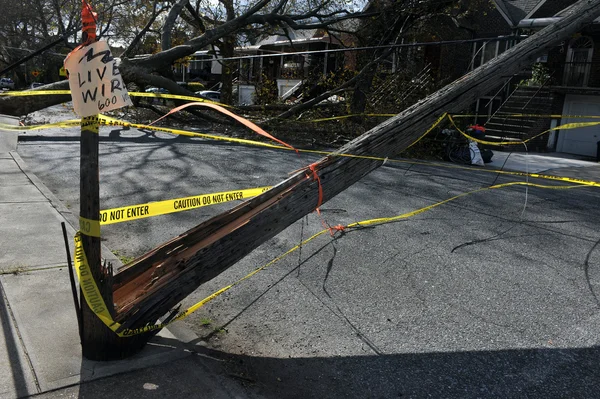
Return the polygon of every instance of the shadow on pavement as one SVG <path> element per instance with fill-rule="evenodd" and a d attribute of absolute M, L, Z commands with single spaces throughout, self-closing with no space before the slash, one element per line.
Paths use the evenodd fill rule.
<path fill-rule="evenodd" d="M 14 388 L 14 393 L 19 397 L 29 395 L 27 382 L 24 371 L 30 367 L 23 363 L 20 354 L 19 346 L 20 347 L 19 339 L 11 325 L 12 316 L 5 298 L 4 290 L 0 281 L 0 320 L 2 325 L 4 340 L 2 344 L 6 353 L 12 374 L 12 385 Z M 11 378 L 5 375 L 0 380 L 1 381 L 5 380 L 7 381 Z M 0 389 L 0 394 L 3 392 Z"/>
<path fill-rule="evenodd" d="M 600 351 L 599 347 L 560 349 L 518 349 L 440 353 L 415 353 L 338 357 L 293 358 L 285 359 L 231 354 L 190 344 L 194 355 L 163 365 L 94 381 L 70 388 L 72 397 L 89 398 L 106 397 L 117 392 L 121 398 L 154 397 L 200 398 L 238 397 L 242 386 L 247 397 L 276 398 L 518 398 L 595 398 L 600 387 L 600 365 L 597 361 Z"/>
<path fill-rule="evenodd" d="M 600 386 L 600 366 L 597 361 L 600 352 L 598 347 L 569 349 L 529 349 L 444 353 L 415 353 L 341 357 L 281 359 L 227 354 L 211 350 L 202 350 L 208 355 L 226 359 L 225 369 L 229 375 L 237 378 L 251 391 L 267 398 L 346 398 L 350 397 L 367 398 L 513 398 L 517 397 L 538 398 L 588 398 L 597 397 Z"/>

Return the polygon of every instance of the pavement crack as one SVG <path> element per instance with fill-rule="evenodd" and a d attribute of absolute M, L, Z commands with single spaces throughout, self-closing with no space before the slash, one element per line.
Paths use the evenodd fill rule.
<path fill-rule="evenodd" d="M 600 307 L 600 302 L 592 286 L 589 274 L 589 262 L 591 255 L 596 248 L 600 243 L 600 239 L 595 242 L 595 243 L 592 247 L 588 252 L 585 259 L 583 267 L 584 271 L 585 279 L 589 290 L 596 303 L 597 306 Z"/>
<path fill-rule="evenodd" d="M 503 231 L 499 233 L 489 237 L 481 239 L 478 239 L 463 243 L 459 245 L 454 247 L 451 251 L 451 253 L 453 253 L 458 249 L 468 246 L 483 243 L 500 239 L 502 235 L 506 234 L 507 233 L 514 228 L 517 224 L 513 224 Z"/>

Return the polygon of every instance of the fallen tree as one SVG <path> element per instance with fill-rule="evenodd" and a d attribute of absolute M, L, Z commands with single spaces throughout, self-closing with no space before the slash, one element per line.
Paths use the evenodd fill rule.
<path fill-rule="evenodd" d="M 567 17 L 547 27 L 496 58 L 414 105 L 304 170 L 296 173 L 270 190 L 240 205 L 197 226 L 138 258 L 114 276 L 113 293 L 116 320 L 120 322 L 122 329 L 136 329 L 155 322 L 203 283 L 213 278 L 234 264 L 254 249 L 300 218 L 382 165 L 382 161 L 353 157 L 340 157 L 341 153 L 362 156 L 388 157 L 397 154 L 410 145 L 445 112 L 456 112 L 465 108 L 475 100 L 520 70 L 542 53 L 589 23 L 600 14 L 600 1 L 583 0 L 578 2 Z M 117 343 L 126 345 L 127 339 L 123 338 Z M 109 347 L 117 341 L 105 344 Z"/>
<path fill-rule="evenodd" d="M 201 34 L 186 41 L 182 44 L 171 47 L 171 31 L 174 21 L 184 10 L 189 9 L 190 1 L 178 0 L 166 19 L 162 31 L 162 51 L 152 54 L 134 56 L 137 45 L 150 30 L 151 25 L 165 9 L 155 2 L 148 21 L 121 56 L 119 68 L 125 83 L 134 83 L 139 87 L 154 86 L 166 89 L 172 94 L 195 95 L 179 85 L 173 80 L 172 67 L 177 61 L 192 55 L 197 51 L 218 43 L 233 51 L 232 35 L 241 34 L 247 35 L 265 31 L 270 32 L 273 27 L 279 27 L 284 31 L 291 29 L 303 30 L 324 29 L 335 33 L 334 24 L 351 19 L 368 17 L 368 15 L 348 11 L 334 0 L 329 0 L 307 4 L 302 8 L 298 2 L 291 6 L 289 0 L 257 0 L 235 10 L 231 1 L 221 1 L 227 10 L 227 17 L 225 21 L 213 20 L 209 30 L 204 24 L 211 22 L 194 11 L 191 16 L 196 19 Z M 30 112 L 67 101 L 64 97 L 47 95 L 41 103 L 39 95 L 26 101 L 24 97 L 0 97 L 0 114 L 23 115 L 26 109 Z M 239 10 L 239 15 L 233 13 Z"/>

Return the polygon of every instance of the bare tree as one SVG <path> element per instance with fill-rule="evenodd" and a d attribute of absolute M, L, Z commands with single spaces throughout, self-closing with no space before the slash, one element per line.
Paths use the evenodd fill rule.
<path fill-rule="evenodd" d="M 169 25 L 183 12 L 190 14 L 190 10 L 197 10 L 188 1 L 178 0 L 171 8 L 164 27 L 161 31 L 164 42 L 162 51 L 155 54 L 135 55 L 135 49 L 130 46 L 123 54 L 120 66 L 120 70 L 126 82 L 133 82 L 142 87 L 150 85 L 164 88 L 175 94 L 192 94 L 172 80 L 170 74 L 171 66 L 178 60 L 191 55 L 195 52 L 221 41 L 224 48 L 230 48 L 234 36 L 239 32 L 254 30 L 258 31 L 278 27 L 282 29 L 301 29 L 330 28 L 337 22 L 363 15 L 344 8 L 334 0 L 319 1 L 315 0 L 294 1 L 290 0 L 258 0 L 237 13 L 231 0 L 221 0 L 226 11 L 223 19 L 202 18 L 198 12 L 190 18 L 195 20 L 197 27 L 201 27 L 200 34 L 187 40 L 182 44 L 170 46 Z M 144 35 L 152 31 L 152 20 L 156 21 L 160 9 L 155 2 L 144 26 L 131 41 L 144 42 Z M 0 112 L 9 114 L 22 113 L 24 110 L 18 111 L 21 100 L 0 98 Z M 110 13 L 101 32 L 108 38 L 113 37 L 114 32 L 108 27 L 118 23 Z M 118 3 L 114 0 L 111 4 L 116 8 L 130 6 L 124 3 Z M 60 101 L 57 97 L 56 102 Z"/>

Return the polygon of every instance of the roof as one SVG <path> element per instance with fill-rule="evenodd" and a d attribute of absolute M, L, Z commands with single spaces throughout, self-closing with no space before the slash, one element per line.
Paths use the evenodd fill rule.
<path fill-rule="evenodd" d="M 516 26 L 521 20 L 526 18 L 533 10 L 541 6 L 541 3 L 545 3 L 546 0 L 495 0 L 496 5 L 500 12 L 508 19 L 512 26 Z"/>
<path fill-rule="evenodd" d="M 319 29 L 298 30 L 288 29 L 289 37 L 283 34 L 277 34 L 265 36 L 253 45 L 244 47 L 243 50 L 257 50 L 270 45 L 276 45 L 281 46 L 303 44 L 316 42 L 339 43 L 337 39 L 328 35 L 327 33 Z"/>

